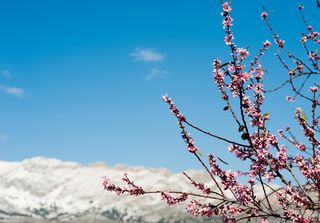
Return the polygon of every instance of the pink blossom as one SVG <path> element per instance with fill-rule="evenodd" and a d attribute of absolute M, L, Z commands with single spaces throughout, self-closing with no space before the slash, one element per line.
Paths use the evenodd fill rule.
<path fill-rule="evenodd" d="M 127 189 L 127 191 L 130 195 L 134 195 L 136 196 L 145 194 L 144 193 L 144 192 L 143 188 L 134 184 L 133 181 L 132 181 L 128 178 L 127 174 L 124 174 L 124 177 L 121 179 L 125 182 L 126 182 L 129 187 L 129 189 Z"/>
<path fill-rule="evenodd" d="M 224 2 L 222 5 L 224 13 L 225 12 L 230 13 L 232 9 L 228 2 Z"/>
<path fill-rule="evenodd" d="M 170 205 L 179 204 L 187 200 L 188 196 L 186 193 L 182 193 L 179 197 L 174 197 L 169 194 L 171 193 L 165 192 L 161 192 L 161 194 L 162 200 L 163 200 L 168 204 Z"/>
<path fill-rule="evenodd" d="M 228 15 L 229 16 L 225 16 L 222 22 L 223 26 L 224 29 L 226 26 L 232 26 L 233 24 L 232 25 L 233 18 L 232 18 Z"/>
<path fill-rule="evenodd" d="M 306 36 L 302 36 L 300 40 L 301 43 L 306 43 L 307 41 L 307 37 Z"/>
<path fill-rule="evenodd" d="M 309 48 L 311 44 L 305 44 L 310 40 L 316 44 L 320 44 L 319 33 L 313 30 L 312 26 L 307 25 L 308 33 L 302 35 L 300 40 L 303 48 L 309 57 L 310 66 L 299 57 L 289 52 L 285 47 L 285 43 L 273 29 L 265 11 L 260 13 L 279 48 L 275 55 L 290 76 L 288 82 L 291 86 L 296 96 L 287 96 L 286 100 L 291 102 L 295 101 L 295 97 L 299 95 L 301 99 L 310 99 L 310 122 L 300 107 L 295 110 L 295 118 L 301 127 L 306 140 L 300 142 L 288 127 L 284 130 L 277 130 L 282 142 L 286 141 L 291 146 L 280 145 L 277 136 L 269 131 L 268 124 L 270 113 L 264 111 L 265 89 L 264 70 L 261 65 L 261 59 L 271 45 L 268 40 L 264 41 L 262 47 L 251 63 L 244 63 L 249 54 L 247 48 L 237 47 L 234 41 L 234 35 L 232 31 L 233 19 L 230 15 L 232 9 L 229 1 L 222 3 L 222 24 L 225 34 L 224 41 L 229 46 L 231 58 L 222 64 L 220 60 L 213 60 L 213 79 L 220 92 L 226 107 L 231 113 L 237 124 L 240 138 L 234 141 L 203 130 L 189 123 L 168 95 L 163 95 L 163 100 L 167 103 L 172 114 L 177 118 L 182 137 L 187 146 L 187 150 L 195 155 L 208 172 L 213 181 L 218 185 L 220 191 L 214 191 L 203 184 L 195 181 L 185 174 L 190 180 L 192 185 L 201 192 L 197 193 L 190 192 L 144 191 L 142 187 L 135 185 L 125 174 L 122 180 L 126 183 L 125 187 L 116 186 L 106 177 L 103 182 L 104 189 L 120 195 L 125 193 L 135 196 L 151 193 L 160 193 L 163 200 L 170 205 L 179 204 L 187 200 L 189 196 L 199 197 L 204 200 L 192 200 L 187 206 L 187 212 L 193 215 L 211 217 L 218 214 L 224 223 L 236 223 L 242 217 L 261 219 L 261 223 L 268 223 L 269 217 L 279 218 L 279 221 L 289 221 L 295 223 L 309 223 L 318 222 L 316 218 L 319 207 L 316 195 L 320 186 L 320 142 L 316 137 L 319 130 L 318 125 L 318 114 L 314 114 L 318 104 L 319 96 L 318 92 L 319 84 L 309 87 L 309 91 L 313 93 L 304 95 L 306 87 L 303 80 L 296 85 L 300 76 L 306 75 L 306 80 L 313 74 L 319 74 L 318 64 L 320 60 L 318 50 Z M 226 163 L 220 159 L 221 165 L 214 155 L 209 155 L 209 164 L 208 168 L 197 153 L 198 149 L 191 135 L 187 132 L 186 127 L 190 127 L 212 136 L 230 143 L 228 150 L 241 160 L 247 160 L 249 169 L 243 170 L 230 170 L 224 169 Z M 265 186 L 273 191 L 269 196 L 271 207 L 269 207 L 267 197 L 258 198 L 254 187 L 256 183 L 261 184 L 261 176 Z M 302 10 L 304 5 L 299 5 L 301 16 L 304 23 L 308 24 Z M 276 184 L 283 184 L 276 190 L 271 189 L 271 180 Z M 206 203 L 204 199 L 212 199 L 214 204 Z M 239 178 L 244 178 L 244 183 L 239 182 Z M 228 97 L 232 94 L 237 100 Z M 222 189 L 229 192 L 225 194 L 221 189 L 220 184 Z M 284 60 L 283 54 L 287 55 Z M 237 141 L 243 139 L 242 143 Z"/>
<path fill-rule="evenodd" d="M 281 145 L 279 150 L 278 153 L 277 152 L 279 158 L 278 159 L 278 169 L 282 169 L 286 167 L 288 156 L 287 158 L 286 147 L 282 145 Z"/>
<path fill-rule="evenodd" d="M 268 15 L 265 11 L 261 13 L 261 17 L 262 19 L 266 19 Z"/>
<path fill-rule="evenodd" d="M 188 204 L 187 209 L 186 207 L 187 211 L 188 212 L 192 215 L 197 216 L 201 216 L 212 217 L 214 214 L 215 209 L 213 205 L 208 204 L 204 204 L 199 201 L 195 200 L 192 200 L 190 204 Z"/>
<path fill-rule="evenodd" d="M 284 46 L 285 41 L 281 39 L 278 39 L 278 37 L 275 41 L 280 48 L 283 48 Z"/>
<path fill-rule="evenodd" d="M 310 51 L 309 54 L 309 59 L 320 60 L 320 57 L 319 57 L 317 52 L 314 52 Z"/>
<path fill-rule="evenodd" d="M 133 195 L 137 196 L 142 195 L 145 193 L 142 187 L 135 185 L 127 176 L 127 174 L 124 174 L 124 177 L 121 179 L 130 187 L 128 188 L 122 188 L 111 183 L 109 179 L 108 178 L 104 178 L 103 182 L 103 186 L 105 190 L 117 193 L 119 195 L 120 195 L 126 192 L 127 193 L 131 194 L 129 195 Z"/>
<path fill-rule="evenodd" d="M 105 190 L 113 192 L 115 192 L 119 195 L 123 194 L 124 192 L 124 190 L 120 187 L 113 184 L 112 184 L 108 178 L 104 178 L 103 182 L 103 186 Z"/>
<path fill-rule="evenodd" d="M 266 47 L 270 47 L 271 46 L 271 42 L 270 42 L 267 40 L 263 42 L 263 46 Z"/>
<path fill-rule="evenodd" d="M 203 194 L 209 195 L 211 192 L 210 188 L 209 188 L 203 185 L 205 184 L 201 183 L 198 183 L 196 182 L 184 172 L 182 173 L 191 181 L 192 185 L 194 185 L 198 190 L 202 191 Z"/>
<path fill-rule="evenodd" d="M 263 91 L 263 84 L 261 83 L 259 83 L 255 85 L 254 88 L 254 89 L 257 94 L 261 94 Z"/>
<path fill-rule="evenodd" d="M 213 175 L 217 175 L 221 180 L 225 190 L 230 189 L 234 191 L 236 198 L 238 201 L 244 204 L 249 204 L 252 200 L 251 191 L 249 187 L 245 185 L 240 184 L 236 179 L 236 175 L 238 174 L 229 170 L 227 171 L 222 170 L 216 163 L 216 160 L 214 156 L 210 154 L 209 157 L 210 170 Z"/>
<path fill-rule="evenodd" d="M 238 145 L 231 144 L 228 149 L 229 151 L 230 152 L 235 154 L 236 156 L 237 157 L 241 159 L 242 160 L 246 160 L 249 156 L 249 151 L 247 149 L 239 147 Z"/>
<path fill-rule="evenodd" d="M 222 222 L 225 223 L 236 223 L 236 220 L 232 217 L 226 215 L 222 215 L 221 218 Z"/>
<path fill-rule="evenodd" d="M 176 116 L 178 120 L 182 122 L 186 120 L 184 116 L 180 113 L 179 109 L 174 105 L 174 103 L 171 98 L 169 98 L 167 94 L 163 96 L 162 97 L 163 101 L 167 102 L 172 113 Z"/>
<path fill-rule="evenodd" d="M 265 175 L 264 176 L 269 182 L 272 181 L 275 177 L 273 173 L 273 171 L 267 171 Z"/>
<path fill-rule="evenodd" d="M 237 207 L 233 205 L 224 205 L 223 212 L 231 215 L 236 216 L 238 215 L 245 210 L 245 209 Z"/>
<path fill-rule="evenodd" d="M 260 65 L 259 63 L 259 65 L 255 70 L 257 74 L 256 73 L 256 78 L 261 79 L 263 77 L 264 73 L 262 67 Z"/>
<path fill-rule="evenodd" d="M 292 76 L 295 74 L 295 71 L 290 69 L 288 72 L 289 75 Z"/>
<path fill-rule="evenodd" d="M 237 48 L 236 52 L 237 52 L 240 57 L 241 60 L 247 59 L 246 58 L 249 54 L 250 53 L 246 50 L 248 49 L 241 48 Z"/>
<path fill-rule="evenodd" d="M 287 95 L 286 100 L 290 102 L 294 102 L 295 100 L 295 98 L 291 96 L 288 96 Z"/>
<path fill-rule="evenodd" d="M 310 33 L 311 38 L 315 40 L 319 35 L 319 32 L 316 32 L 314 31 Z"/>
<path fill-rule="evenodd" d="M 185 127 L 182 123 L 186 121 L 186 118 L 181 114 L 179 110 L 174 104 L 174 103 L 171 98 L 168 97 L 168 95 L 165 95 L 161 98 L 168 104 L 171 111 L 176 117 L 178 119 L 178 123 L 181 130 L 181 135 L 184 141 L 186 142 L 187 146 L 189 152 L 194 153 L 198 150 L 193 139 L 190 135 L 185 129 Z"/>
<path fill-rule="evenodd" d="M 299 150 L 304 151 L 306 150 L 306 148 L 304 144 L 296 144 L 296 146 Z"/>
<path fill-rule="evenodd" d="M 283 130 L 279 129 L 281 130 L 278 130 L 278 135 L 282 137 L 284 136 L 284 134 Z"/>
<path fill-rule="evenodd" d="M 226 44 L 227 45 L 231 45 L 232 43 L 232 41 L 234 38 L 232 33 L 231 33 L 227 35 L 226 35 L 224 39 L 224 40 Z"/>
<path fill-rule="evenodd" d="M 297 66 L 296 69 L 300 72 L 302 73 L 303 71 L 303 65 L 299 62 L 297 62 Z"/>
<path fill-rule="evenodd" d="M 318 87 L 317 86 L 313 86 L 308 89 L 312 92 L 315 93 L 318 91 Z"/>

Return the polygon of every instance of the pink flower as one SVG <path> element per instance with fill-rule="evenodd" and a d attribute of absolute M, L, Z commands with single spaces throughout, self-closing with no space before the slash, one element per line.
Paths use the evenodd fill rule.
<path fill-rule="evenodd" d="M 142 187 L 135 185 L 133 181 L 132 181 L 128 178 L 127 174 L 124 174 L 124 177 L 121 179 L 125 182 L 126 182 L 129 187 L 129 189 L 125 190 L 131 195 L 136 195 L 134 196 L 143 195 L 145 193 Z"/>
<path fill-rule="evenodd" d="M 283 130 L 279 129 L 281 130 L 278 130 L 278 135 L 282 137 L 284 136 L 284 134 Z"/>
<path fill-rule="evenodd" d="M 270 47 L 271 45 L 271 43 L 267 40 L 263 42 L 263 46 L 266 47 Z"/>
<path fill-rule="evenodd" d="M 108 178 L 104 178 L 103 182 L 103 186 L 105 190 L 117 193 L 119 195 L 123 194 L 124 192 L 124 190 L 118 186 L 115 185 L 111 183 L 109 179 Z"/>
<path fill-rule="evenodd" d="M 296 69 L 300 72 L 302 73 L 303 71 L 303 65 L 301 63 L 297 63 L 297 65 Z"/>
<path fill-rule="evenodd" d="M 280 48 L 283 48 L 284 46 L 285 41 L 281 39 L 276 39 L 275 41 Z"/>
<path fill-rule="evenodd" d="M 213 66 L 215 70 L 220 69 L 221 63 L 221 61 L 216 59 L 216 60 L 213 61 Z"/>
<path fill-rule="evenodd" d="M 210 170 L 212 174 L 217 176 L 221 179 L 222 183 L 224 186 L 224 190 L 232 189 L 234 192 L 236 199 L 241 203 L 245 205 L 250 203 L 251 202 L 252 202 L 251 190 L 248 186 L 244 185 L 243 185 L 236 180 L 237 173 L 229 170 L 226 171 L 221 169 L 219 165 L 216 162 L 216 158 L 212 155 L 210 153 L 209 158 Z"/>
<path fill-rule="evenodd" d="M 318 91 L 318 87 L 316 86 L 312 86 L 314 87 L 310 87 L 309 90 L 314 93 L 316 93 Z"/>
<path fill-rule="evenodd" d="M 290 69 L 288 72 L 289 75 L 291 76 L 295 74 L 295 71 Z"/>
<path fill-rule="evenodd" d="M 297 144 L 296 146 L 299 150 L 304 151 L 306 150 L 306 148 L 304 144 Z"/>
<path fill-rule="evenodd" d="M 237 52 L 240 57 L 241 60 L 247 59 L 246 58 L 249 54 L 250 53 L 246 50 L 248 49 L 241 48 L 237 48 L 236 52 Z"/>
<path fill-rule="evenodd" d="M 188 195 L 186 193 L 182 193 L 179 197 L 175 197 L 171 196 L 168 192 L 161 192 L 161 196 L 162 200 L 166 201 L 166 203 L 170 205 L 179 204 L 185 201 L 186 199 L 187 201 Z"/>
<path fill-rule="evenodd" d="M 171 111 L 177 118 L 178 120 L 182 122 L 186 120 L 184 116 L 180 113 L 179 109 L 174 105 L 174 103 L 171 98 L 170 99 L 166 93 L 164 96 L 162 96 L 163 101 L 167 103 L 168 104 Z"/>
<path fill-rule="evenodd" d="M 195 188 L 196 188 L 201 191 L 202 191 L 203 194 L 209 195 L 211 192 L 210 188 L 209 188 L 203 185 L 205 184 L 201 183 L 198 183 L 196 182 L 184 172 L 183 173 L 191 182 L 193 186 L 194 184 Z"/>
<path fill-rule="evenodd" d="M 254 86 L 254 90 L 257 94 L 261 94 L 263 91 L 263 84 L 261 83 L 259 83 Z"/>
<path fill-rule="evenodd" d="M 262 68 L 260 64 L 259 64 L 257 68 L 255 68 L 256 74 L 257 72 L 256 78 L 261 79 L 263 77 L 264 73 Z"/>
<path fill-rule="evenodd" d="M 301 43 L 303 43 L 307 42 L 307 37 L 306 36 L 302 36 L 300 40 Z"/>
<path fill-rule="evenodd" d="M 291 96 L 288 96 L 287 95 L 286 100 L 290 102 L 294 102 L 295 100 L 295 98 Z"/>
<path fill-rule="evenodd" d="M 267 171 L 265 175 L 264 175 L 266 179 L 270 182 L 271 181 L 275 178 L 273 172 L 272 171 L 268 171 L 268 173 Z"/>
<path fill-rule="evenodd" d="M 223 26 L 224 29 L 226 26 L 232 26 L 233 24 L 232 25 L 233 18 L 232 18 L 229 16 L 225 16 L 222 22 Z"/>
<path fill-rule="evenodd" d="M 286 147 L 282 145 L 279 150 L 278 153 L 278 158 L 279 156 L 278 163 L 279 167 L 278 167 L 279 169 L 284 168 L 285 168 L 285 167 L 287 163 L 287 159 L 288 159 L 286 151 Z"/>
<path fill-rule="evenodd" d="M 213 205 L 200 203 L 200 201 L 194 200 L 192 200 L 190 204 L 188 204 L 187 208 L 187 212 L 188 212 L 192 215 L 197 216 L 201 216 L 212 217 L 214 214 L 214 207 Z"/>
<path fill-rule="evenodd" d="M 224 37 L 224 42 L 225 40 L 226 45 L 231 45 L 232 43 L 232 41 L 234 38 L 232 33 L 229 34 Z"/>
<path fill-rule="evenodd" d="M 130 188 L 122 188 L 111 183 L 109 179 L 108 178 L 104 178 L 103 183 L 102 183 L 105 190 L 117 193 L 119 195 L 120 195 L 126 192 L 128 194 L 137 196 L 142 195 L 145 193 L 142 187 L 135 185 L 127 176 L 127 174 L 124 174 L 124 177 L 121 179 L 125 182 L 126 182 L 129 187 Z"/>
<path fill-rule="evenodd" d="M 310 51 L 309 54 L 309 59 L 320 60 L 320 56 L 319 58 L 318 53 Z"/>
<path fill-rule="evenodd" d="M 224 2 L 222 5 L 224 13 L 225 12 L 230 13 L 232 9 L 228 2 Z"/>
<path fill-rule="evenodd" d="M 185 127 L 183 124 L 186 120 L 184 116 L 180 113 L 179 109 L 174 105 L 174 103 L 171 98 L 168 97 L 168 95 L 164 95 L 163 97 L 162 95 L 163 100 L 168 104 L 171 111 L 176 117 L 178 119 L 178 123 L 181 130 L 181 135 L 184 141 L 186 142 L 187 146 L 189 152 L 194 153 L 198 150 L 196 146 L 194 141 L 190 135 L 185 129 Z"/>
<path fill-rule="evenodd" d="M 262 19 L 266 19 L 268 15 L 265 11 L 261 13 L 261 17 Z"/>

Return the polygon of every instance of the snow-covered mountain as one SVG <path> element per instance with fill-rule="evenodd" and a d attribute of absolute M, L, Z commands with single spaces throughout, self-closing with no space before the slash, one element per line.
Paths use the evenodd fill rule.
<path fill-rule="evenodd" d="M 118 196 L 104 190 L 101 183 L 104 176 L 111 179 L 116 184 L 124 185 L 121 179 L 125 172 L 138 185 L 142 186 L 146 189 L 159 190 L 165 189 L 191 191 L 195 190 L 187 179 L 181 174 L 175 174 L 166 169 L 156 169 L 141 167 L 132 167 L 125 165 L 108 166 L 102 163 L 94 163 L 87 165 L 40 157 L 36 157 L 19 162 L 0 162 L 0 222 L 87 222 L 169 222 L 206 222 L 205 218 L 193 218 L 185 213 L 185 205 L 175 206 L 169 206 L 161 200 L 159 195 L 146 195 L 137 197 L 125 196 Z M 203 182 L 207 182 L 206 186 L 214 187 L 204 172 L 189 170 L 187 173 L 195 179 Z"/>

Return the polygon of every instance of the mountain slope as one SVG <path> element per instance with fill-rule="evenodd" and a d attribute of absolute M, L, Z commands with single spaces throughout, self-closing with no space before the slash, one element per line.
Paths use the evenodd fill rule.
<path fill-rule="evenodd" d="M 128 176 L 137 184 L 148 190 L 159 190 L 168 189 L 173 190 L 196 191 L 182 174 L 175 174 L 165 169 L 156 169 L 141 167 L 130 167 L 126 165 L 118 165 L 111 167 L 101 163 L 96 163 L 89 165 L 83 165 L 78 163 L 40 157 L 36 157 L 19 162 L 0 162 L 0 220 L 7 222 L 26 222 L 36 222 L 37 219 L 45 223 L 44 219 L 54 221 L 59 221 L 91 222 L 105 222 L 204 222 L 204 218 L 192 218 L 186 214 L 184 205 L 167 207 L 169 206 L 161 200 L 159 195 L 148 195 L 137 197 L 130 197 L 125 195 L 120 197 L 112 193 L 104 191 L 101 183 L 104 176 L 111 179 L 116 184 L 124 185 L 121 179 L 124 173 L 128 173 Z M 211 182 L 203 172 L 191 170 L 188 173 L 193 177 L 203 182 Z M 205 184 L 214 188 L 211 183 Z"/>

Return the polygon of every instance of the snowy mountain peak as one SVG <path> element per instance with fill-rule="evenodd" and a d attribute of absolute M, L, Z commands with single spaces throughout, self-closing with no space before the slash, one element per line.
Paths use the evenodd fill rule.
<path fill-rule="evenodd" d="M 121 179 L 124 173 L 128 173 L 129 177 L 138 185 L 140 185 L 147 189 L 167 189 L 193 191 L 194 189 L 184 177 L 180 174 L 175 174 L 166 169 L 147 168 L 142 166 L 134 167 L 122 164 L 117 165 L 110 167 L 103 163 L 92 163 L 88 165 L 84 165 L 74 162 L 69 162 L 51 158 L 39 157 L 36 157 L 18 162 L 0 162 L 0 219 L 34 219 L 47 219 L 63 221 L 69 221 L 90 216 L 104 220 L 119 222 L 119 221 L 128 222 L 170 222 L 176 219 L 190 219 L 186 213 L 183 206 L 168 207 L 168 205 L 161 200 L 159 195 L 147 195 L 140 197 L 132 197 L 124 196 L 120 197 L 104 190 L 101 183 L 104 176 L 111 179 L 114 183 L 123 185 Z M 205 174 L 199 171 L 190 171 L 191 175 L 203 181 L 209 181 Z M 196 222 L 193 218 L 192 222 Z"/>

